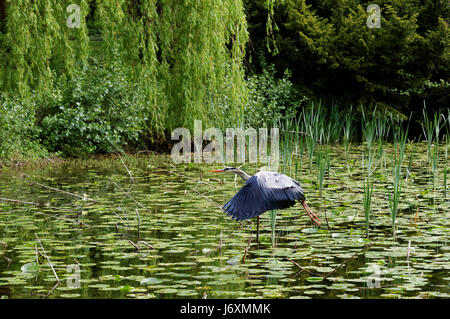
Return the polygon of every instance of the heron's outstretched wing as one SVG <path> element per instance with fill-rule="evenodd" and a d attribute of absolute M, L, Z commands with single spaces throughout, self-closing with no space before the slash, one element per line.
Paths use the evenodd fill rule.
<path fill-rule="evenodd" d="M 260 172 L 248 179 L 242 189 L 238 191 L 232 199 L 223 206 L 223 210 L 234 219 L 239 221 L 249 219 L 258 216 L 266 211 L 278 209 L 284 209 L 293 206 L 296 200 L 305 200 L 303 189 L 296 181 L 285 175 L 273 172 Z"/>

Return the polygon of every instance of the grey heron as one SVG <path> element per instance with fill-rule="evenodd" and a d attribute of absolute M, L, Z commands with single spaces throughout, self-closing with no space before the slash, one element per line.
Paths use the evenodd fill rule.
<path fill-rule="evenodd" d="M 259 238 L 259 216 L 264 212 L 277 209 L 285 209 L 294 206 L 297 200 L 300 202 L 313 222 L 320 226 L 321 221 L 316 214 L 314 214 L 306 203 L 304 191 L 298 182 L 286 175 L 280 173 L 267 171 L 261 171 L 252 176 L 249 175 L 240 169 L 232 167 L 224 167 L 226 168 L 211 170 L 216 173 L 230 173 L 237 174 L 245 180 L 245 185 L 221 208 L 233 219 L 237 221 L 245 220 L 257 217 L 257 238 Z"/>

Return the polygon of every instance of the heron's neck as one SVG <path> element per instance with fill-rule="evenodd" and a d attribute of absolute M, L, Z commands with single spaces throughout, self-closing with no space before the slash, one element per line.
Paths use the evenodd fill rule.
<path fill-rule="evenodd" d="M 249 179 L 251 176 L 247 174 L 243 171 L 239 169 L 239 170 L 234 171 L 235 173 L 236 174 L 240 176 L 245 180 Z"/>

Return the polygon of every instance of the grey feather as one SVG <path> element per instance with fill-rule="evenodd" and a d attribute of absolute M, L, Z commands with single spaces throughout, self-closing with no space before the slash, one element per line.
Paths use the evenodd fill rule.
<path fill-rule="evenodd" d="M 305 201 L 304 191 L 297 181 L 283 174 L 275 172 L 259 172 L 246 180 L 245 185 L 236 193 L 234 197 L 223 206 L 223 210 L 234 219 L 239 221 L 253 218 L 260 215 L 265 212 L 271 210 L 288 208 L 296 204 L 296 200 Z"/>

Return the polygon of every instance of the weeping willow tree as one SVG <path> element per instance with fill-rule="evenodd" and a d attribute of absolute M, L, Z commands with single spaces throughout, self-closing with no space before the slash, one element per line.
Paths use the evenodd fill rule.
<path fill-rule="evenodd" d="M 67 15 L 66 8 L 71 1 L 51 0 L 6 0 L 4 3 L 6 15 L 3 28 L 4 32 L 0 38 L 0 60 L 2 72 L 0 74 L 0 90 L 4 92 L 16 93 L 23 97 L 28 96 L 31 91 L 40 92 L 47 92 L 52 89 L 54 81 L 71 74 L 77 61 L 83 62 L 86 58 L 88 45 L 87 30 L 85 24 L 81 24 L 80 28 L 72 29 L 66 26 Z M 87 12 L 87 5 L 85 0 L 79 1 L 81 9 L 80 19 L 84 20 L 83 12 Z"/>
<path fill-rule="evenodd" d="M 59 0 L 0 0 L 0 166 L 10 160 L 22 161 L 27 159 L 47 156 L 48 152 L 40 143 L 40 128 L 37 123 L 42 116 L 42 110 L 37 101 L 42 101 L 41 105 L 46 105 L 46 101 L 49 97 L 58 95 L 57 84 L 61 86 L 65 81 L 71 77 L 75 69 L 86 62 L 89 44 L 85 23 L 74 29 L 67 27 L 67 20 L 68 14 L 66 10 L 71 1 Z M 85 21 L 85 13 L 88 12 L 86 0 L 79 0 L 80 14 L 80 21 Z"/>
<path fill-rule="evenodd" d="M 96 19 L 100 26 L 106 52 L 109 56 L 108 60 L 120 59 L 130 67 L 131 75 L 146 88 L 149 119 L 148 130 L 159 132 L 180 126 L 192 128 L 195 119 L 201 120 L 207 125 L 222 127 L 239 122 L 242 107 L 246 99 L 246 91 L 242 62 L 244 55 L 244 48 L 248 39 L 246 22 L 241 0 L 200 1 L 196 0 L 174 1 L 168 0 L 164 1 L 146 0 L 134 1 L 100 0 L 96 3 Z"/>
<path fill-rule="evenodd" d="M 189 0 L 2 0 L 2 13 L 3 27 L 0 31 L 0 93 L 18 96 L 25 100 L 37 100 L 36 95 L 44 97 L 44 103 L 40 103 L 41 114 L 38 118 L 53 116 L 52 122 L 57 123 L 58 108 L 46 110 L 46 97 L 61 96 L 67 81 L 67 86 L 79 85 L 69 80 L 83 74 L 87 77 L 101 65 L 102 71 L 115 72 L 115 66 L 120 64 L 120 78 L 124 69 L 127 83 L 132 83 L 131 91 L 140 98 L 127 107 L 137 110 L 140 124 L 145 119 L 140 135 L 152 139 L 167 137 L 167 133 L 177 127 L 193 128 L 194 120 L 203 120 L 204 127 L 211 126 L 224 128 L 239 125 L 247 95 L 242 63 L 248 38 L 246 22 L 242 0 L 217 0 L 211 1 Z M 94 47 L 88 36 L 87 22 L 91 23 L 88 31 L 99 31 L 100 39 Z M 86 126 L 98 120 L 97 116 L 110 115 L 106 110 L 93 113 L 95 118 L 86 120 Z M 72 14 L 78 14 L 79 25 L 71 28 L 69 21 Z M 103 100 L 94 105 L 80 105 L 85 110 L 101 108 Z M 76 104 L 82 100 L 75 97 L 68 106 L 76 113 Z M 61 100 L 55 99 L 53 105 L 60 105 Z M 71 123 L 66 111 L 64 120 Z M 74 4 L 80 10 L 72 12 Z"/>

